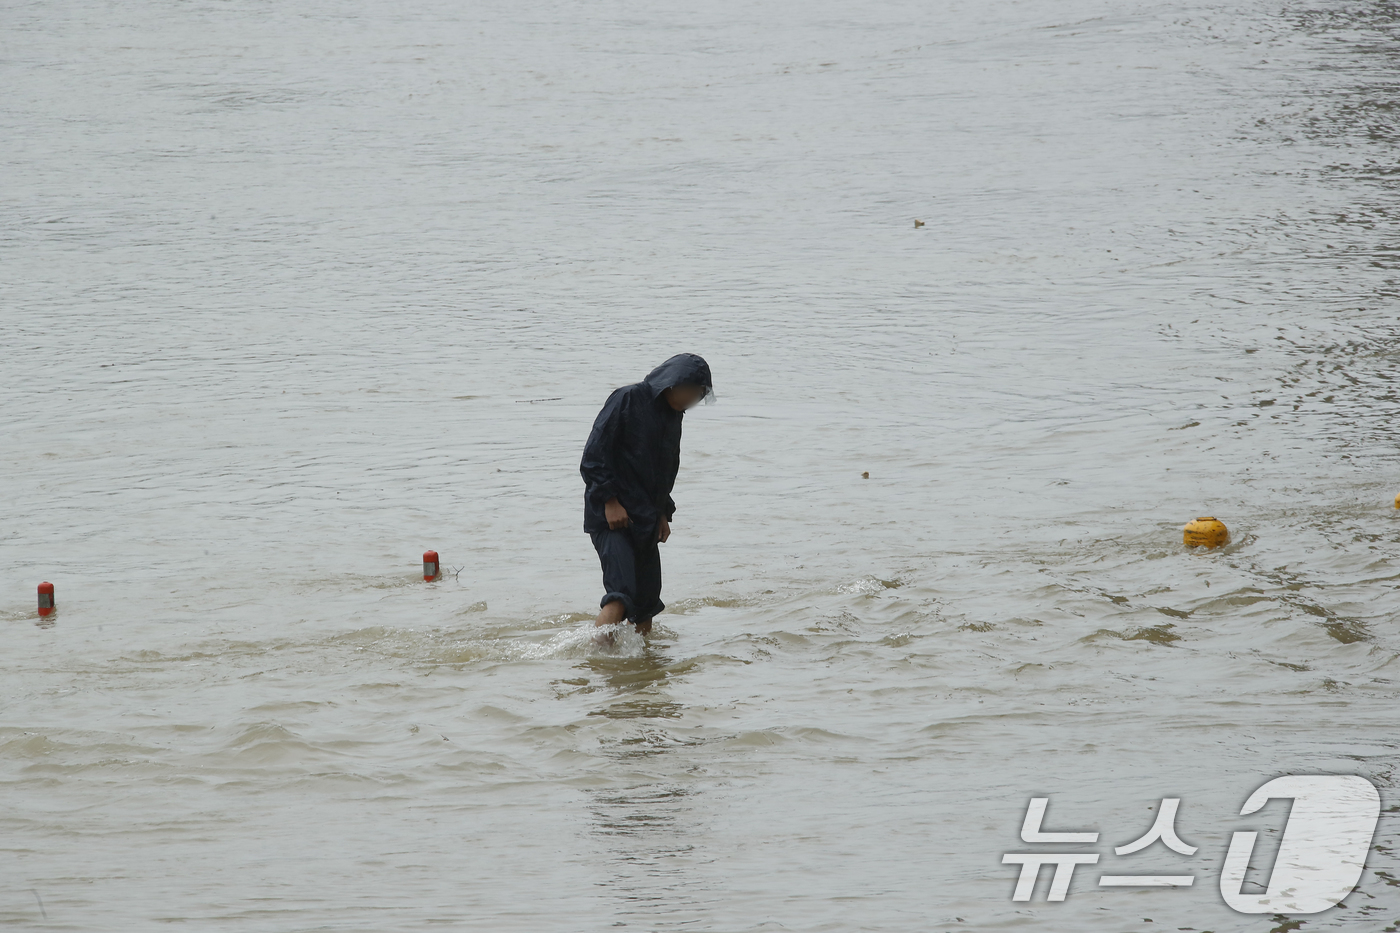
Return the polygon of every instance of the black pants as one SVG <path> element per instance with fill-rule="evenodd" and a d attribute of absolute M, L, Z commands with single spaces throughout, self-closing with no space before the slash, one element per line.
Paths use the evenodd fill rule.
<path fill-rule="evenodd" d="M 660 598 L 661 584 L 661 567 L 658 543 L 654 528 L 651 534 L 640 539 L 629 529 L 607 530 L 589 533 L 602 565 L 605 594 L 600 603 L 600 608 L 615 600 L 622 600 L 626 611 L 626 619 L 633 622 L 650 618 L 665 608 Z"/>

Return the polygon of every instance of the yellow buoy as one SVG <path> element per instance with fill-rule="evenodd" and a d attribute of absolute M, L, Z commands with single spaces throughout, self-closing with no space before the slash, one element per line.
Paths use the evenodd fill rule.
<path fill-rule="evenodd" d="M 1400 494 L 1397 494 L 1394 505 L 1396 509 L 1400 509 Z"/>
<path fill-rule="evenodd" d="M 1214 517 L 1200 517 L 1184 526 L 1183 543 L 1189 547 L 1203 546 L 1209 548 L 1214 548 L 1227 544 L 1229 540 L 1228 530 L 1224 524 Z"/>

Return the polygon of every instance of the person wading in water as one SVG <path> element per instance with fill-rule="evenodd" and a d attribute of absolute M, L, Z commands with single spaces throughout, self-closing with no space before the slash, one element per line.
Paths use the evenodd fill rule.
<path fill-rule="evenodd" d="M 642 636 L 650 632 L 653 617 L 663 610 L 659 547 L 670 535 L 670 521 L 677 507 L 670 495 L 678 472 L 682 421 L 686 410 L 715 398 L 709 366 L 699 355 L 683 353 L 666 360 L 642 381 L 613 391 L 597 416 L 585 446 L 580 469 L 585 484 L 584 529 L 590 535 L 602 567 L 604 590 L 596 626 L 617 625 L 626 618 Z M 611 631 L 602 640 L 612 643 Z"/>

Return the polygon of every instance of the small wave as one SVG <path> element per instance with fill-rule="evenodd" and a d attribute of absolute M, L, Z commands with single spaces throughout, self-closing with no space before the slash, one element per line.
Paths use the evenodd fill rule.
<path fill-rule="evenodd" d="M 597 657 L 642 657 L 646 650 L 646 640 L 628 623 L 598 627 L 589 623 L 559 633 L 542 643 L 519 646 L 519 652 L 514 659 L 527 660 Z M 604 639 L 609 635 L 613 636 L 611 646 Z"/>
<path fill-rule="evenodd" d="M 577 612 L 543 620 L 551 628 L 561 625 L 570 626 L 541 641 L 538 634 L 522 634 L 512 627 L 493 634 L 467 634 L 462 631 L 421 631 L 375 626 L 331 636 L 326 642 L 348 645 L 359 651 L 371 651 L 380 655 L 435 664 L 455 664 L 476 661 L 519 661 L 600 657 L 642 657 L 645 653 L 647 641 L 629 624 L 596 628 L 592 617 Z M 609 632 L 614 637 L 611 646 L 599 638 Z"/>
<path fill-rule="evenodd" d="M 872 575 L 868 575 L 853 581 L 838 585 L 836 591 L 843 594 L 872 595 L 878 594 L 888 589 L 898 588 L 903 585 L 902 581 L 896 580 L 885 580 Z"/>

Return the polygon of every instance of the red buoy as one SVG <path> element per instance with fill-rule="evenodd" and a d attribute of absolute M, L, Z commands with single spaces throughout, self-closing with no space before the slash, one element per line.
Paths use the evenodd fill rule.
<path fill-rule="evenodd" d="M 47 582 L 43 582 L 38 585 L 38 612 L 39 616 L 44 617 L 49 615 L 55 611 L 55 605 L 54 584 Z"/>
<path fill-rule="evenodd" d="M 433 550 L 427 550 L 423 556 L 423 576 L 425 581 L 431 581 L 438 578 L 440 574 L 439 554 Z"/>

